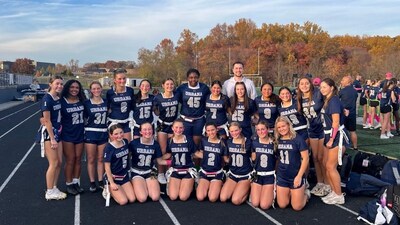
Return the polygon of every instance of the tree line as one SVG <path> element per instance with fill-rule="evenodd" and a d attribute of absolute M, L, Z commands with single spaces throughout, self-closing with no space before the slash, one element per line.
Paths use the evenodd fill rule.
<path fill-rule="evenodd" d="M 315 77 L 330 77 L 336 79 L 346 74 L 354 76 L 359 74 L 366 78 L 382 78 L 385 73 L 389 71 L 395 74 L 400 73 L 400 65 L 398 60 L 400 56 L 400 36 L 393 37 L 387 36 L 357 36 L 345 35 L 332 37 L 317 24 L 310 22 L 306 22 L 302 25 L 294 23 L 286 24 L 270 24 L 264 23 L 259 27 L 250 19 L 240 19 L 232 25 L 218 23 L 205 38 L 200 38 L 194 33 L 187 29 L 183 30 L 176 44 L 170 39 L 164 39 L 153 49 L 140 49 L 138 55 L 138 66 L 139 74 L 158 84 L 166 77 L 175 78 L 178 82 L 185 80 L 185 71 L 191 67 L 198 68 L 202 74 L 201 79 L 207 83 L 211 80 L 225 80 L 229 78 L 230 70 L 229 63 L 236 61 L 244 61 L 246 74 L 260 74 L 266 80 L 279 85 L 288 85 L 292 82 L 293 74 L 303 75 L 311 74 Z"/>
<path fill-rule="evenodd" d="M 116 68 L 135 69 L 135 76 L 148 79 L 158 86 L 166 77 L 171 77 L 179 83 L 186 80 L 186 71 L 190 68 L 197 68 L 201 73 L 201 81 L 208 83 L 214 80 L 227 80 L 230 75 L 230 64 L 236 61 L 242 61 L 245 65 L 245 74 L 259 74 L 265 81 L 269 81 L 277 85 L 290 85 L 294 74 L 302 75 L 311 74 L 315 77 L 329 77 L 336 79 L 344 75 L 361 75 L 365 78 L 376 79 L 382 78 L 385 73 L 389 71 L 395 74 L 400 74 L 400 36 L 393 37 L 387 36 L 357 36 L 345 35 L 331 36 L 317 24 L 308 21 L 303 24 L 292 23 L 288 24 L 272 24 L 264 23 L 259 27 L 250 19 L 241 18 L 232 25 L 224 23 L 217 25 L 211 29 L 208 35 L 200 39 L 197 34 L 184 28 L 175 44 L 173 40 L 165 38 L 152 49 L 141 48 L 138 52 L 137 62 L 131 61 L 117 61 L 109 60 L 104 63 L 87 63 L 80 69 L 77 60 L 71 59 L 66 65 L 56 64 L 55 68 L 49 69 L 52 74 L 63 74 L 70 75 L 78 70 L 82 72 L 102 68 Z M 28 64 L 29 59 L 17 59 L 14 66 L 15 71 L 20 70 L 29 73 L 33 70 Z"/>

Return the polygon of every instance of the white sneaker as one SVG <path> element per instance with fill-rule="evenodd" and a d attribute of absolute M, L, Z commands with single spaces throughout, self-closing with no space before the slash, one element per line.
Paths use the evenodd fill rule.
<path fill-rule="evenodd" d="M 381 127 L 381 124 L 380 123 L 378 124 L 373 128 L 376 129 L 377 129 Z"/>
<path fill-rule="evenodd" d="M 321 189 L 313 195 L 315 195 L 319 197 L 323 197 L 328 195 L 332 192 L 331 189 L 329 185 L 323 185 Z"/>
<path fill-rule="evenodd" d="M 333 197 L 334 196 L 334 192 L 332 190 L 329 194 L 324 197 L 321 197 L 321 200 L 324 202 L 329 199 Z"/>
<path fill-rule="evenodd" d="M 389 137 L 384 134 L 381 134 L 380 137 L 380 139 L 389 139 Z"/>
<path fill-rule="evenodd" d="M 45 194 L 45 198 L 47 201 L 52 200 L 62 200 L 66 198 L 67 197 L 66 193 L 61 192 L 58 188 L 54 188 L 50 190 L 47 190 Z"/>
<path fill-rule="evenodd" d="M 339 195 L 337 195 L 337 194 L 333 192 L 334 193 L 332 197 L 328 199 L 322 201 L 324 202 L 324 203 L 332 205 L 335 204 L 344 204 L 345 202 L 344 194 L 343 193 Z"/>
<path fill-rule="evenodd" d="M 369 124 L 367 124 L 363 126 L 363 129 L 367 129 L 371 128 L 371 125 Z"/>
<path fill-rule="evenodd" d="M 310 193 L 313 194 L 314 194 L 320 190 L 323 186 L 323 184 L 322 183 L 318 183 L 311 189 Z"/>
<path fill-rule="evenodd" d="M 387 136 L 390 138 L 394 137 L 394 136 L 391 132 L 387 132 L 386 135 Z"/>
<path fill-rule="evenodd" d="M 164 173 L 159 173 L 157 178 L 160 184 L 166 184 L 167 183 Z"/>

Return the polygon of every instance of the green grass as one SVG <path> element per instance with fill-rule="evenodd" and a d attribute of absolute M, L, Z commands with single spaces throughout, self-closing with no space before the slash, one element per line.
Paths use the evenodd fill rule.
<path fill-rule="evenodd" d="M 356 131 L 358 138 L 358 149 L 364 151 L 379 153 L 391 157 L 398 159 L 400 158 L 399 143 L 400 145 L 400 136 L 396 136 L 392 138 L 383 140 L 380 139 L 380 131 L 378 128 L 377 130 L 363 129 L 361 125 L 357 125 L 357 131 Z M 351 154 L 351 150 L 349 153 Z"/>

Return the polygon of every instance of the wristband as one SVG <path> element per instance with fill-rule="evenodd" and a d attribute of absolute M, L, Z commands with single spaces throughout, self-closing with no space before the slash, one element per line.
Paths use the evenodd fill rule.
<path fill-rule="evenodd" d="M 332 128 L 331 131 L 331 136 L 330 137 L 334 140 L 337 134 L 339 129 L 337 128 Z"/>
<path fill-rule="evenodd" d="M 168 160 L 164 160 L 166 161 L 166 165 L 169 166 L 173 165 L 172 164 L 172 160 L 170 159 L 166 159 Z"/>

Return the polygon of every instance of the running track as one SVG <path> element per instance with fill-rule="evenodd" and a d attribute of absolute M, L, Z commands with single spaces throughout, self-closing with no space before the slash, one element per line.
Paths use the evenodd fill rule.
<path fill-rule="evenodd" d="M 40 157 L 40 146 L 34 144 L 34 138 L 39 124 L 38 120 L 40 115 L 38 103 L 25 103 L 0 112 L 0 209 L 0 225 L 23 224 L 39 224 L 43 225 L 50 224 L 64 225 L 91 224 L 133 224 L 137 225 L 146 224 L 219 224 L 297 224 L 311 225 L 315 224 L 334 225 L 351 225 L 364 224 L 355 220 L 360 207 L 371 199 L 364 197 L 346 197 L 346 204 L 339 206 L 326 205 L 317 197 L 313 196 L 302 212 L 296 212 L 291 209 L 271 209 L 265 211 L 253 208 L 247 204 L 236 206 L 229 203 L 219 203 L 199 202 L 193 197 L 188 202 L 171 201 L 164 194 L 159 202 L 135 203 L 124 206 L 118 206 L 112 200 L 110 207 L 104 207 L 105 202 L 100 193 L 93 194 L 88 191 L 79 196 L 70 197 L 62 201 L 46 201 L 44 197 L 45 185 L 45 171 L 47 167 L 47 160 Z M 88 179 L 84 161 L 81 182 L 83 187 L 88 190 Z M 65 191 L 65 184 L 59 183 L 59 188 Z M 62 173 L 59 181 L 65 180 Z"/>

